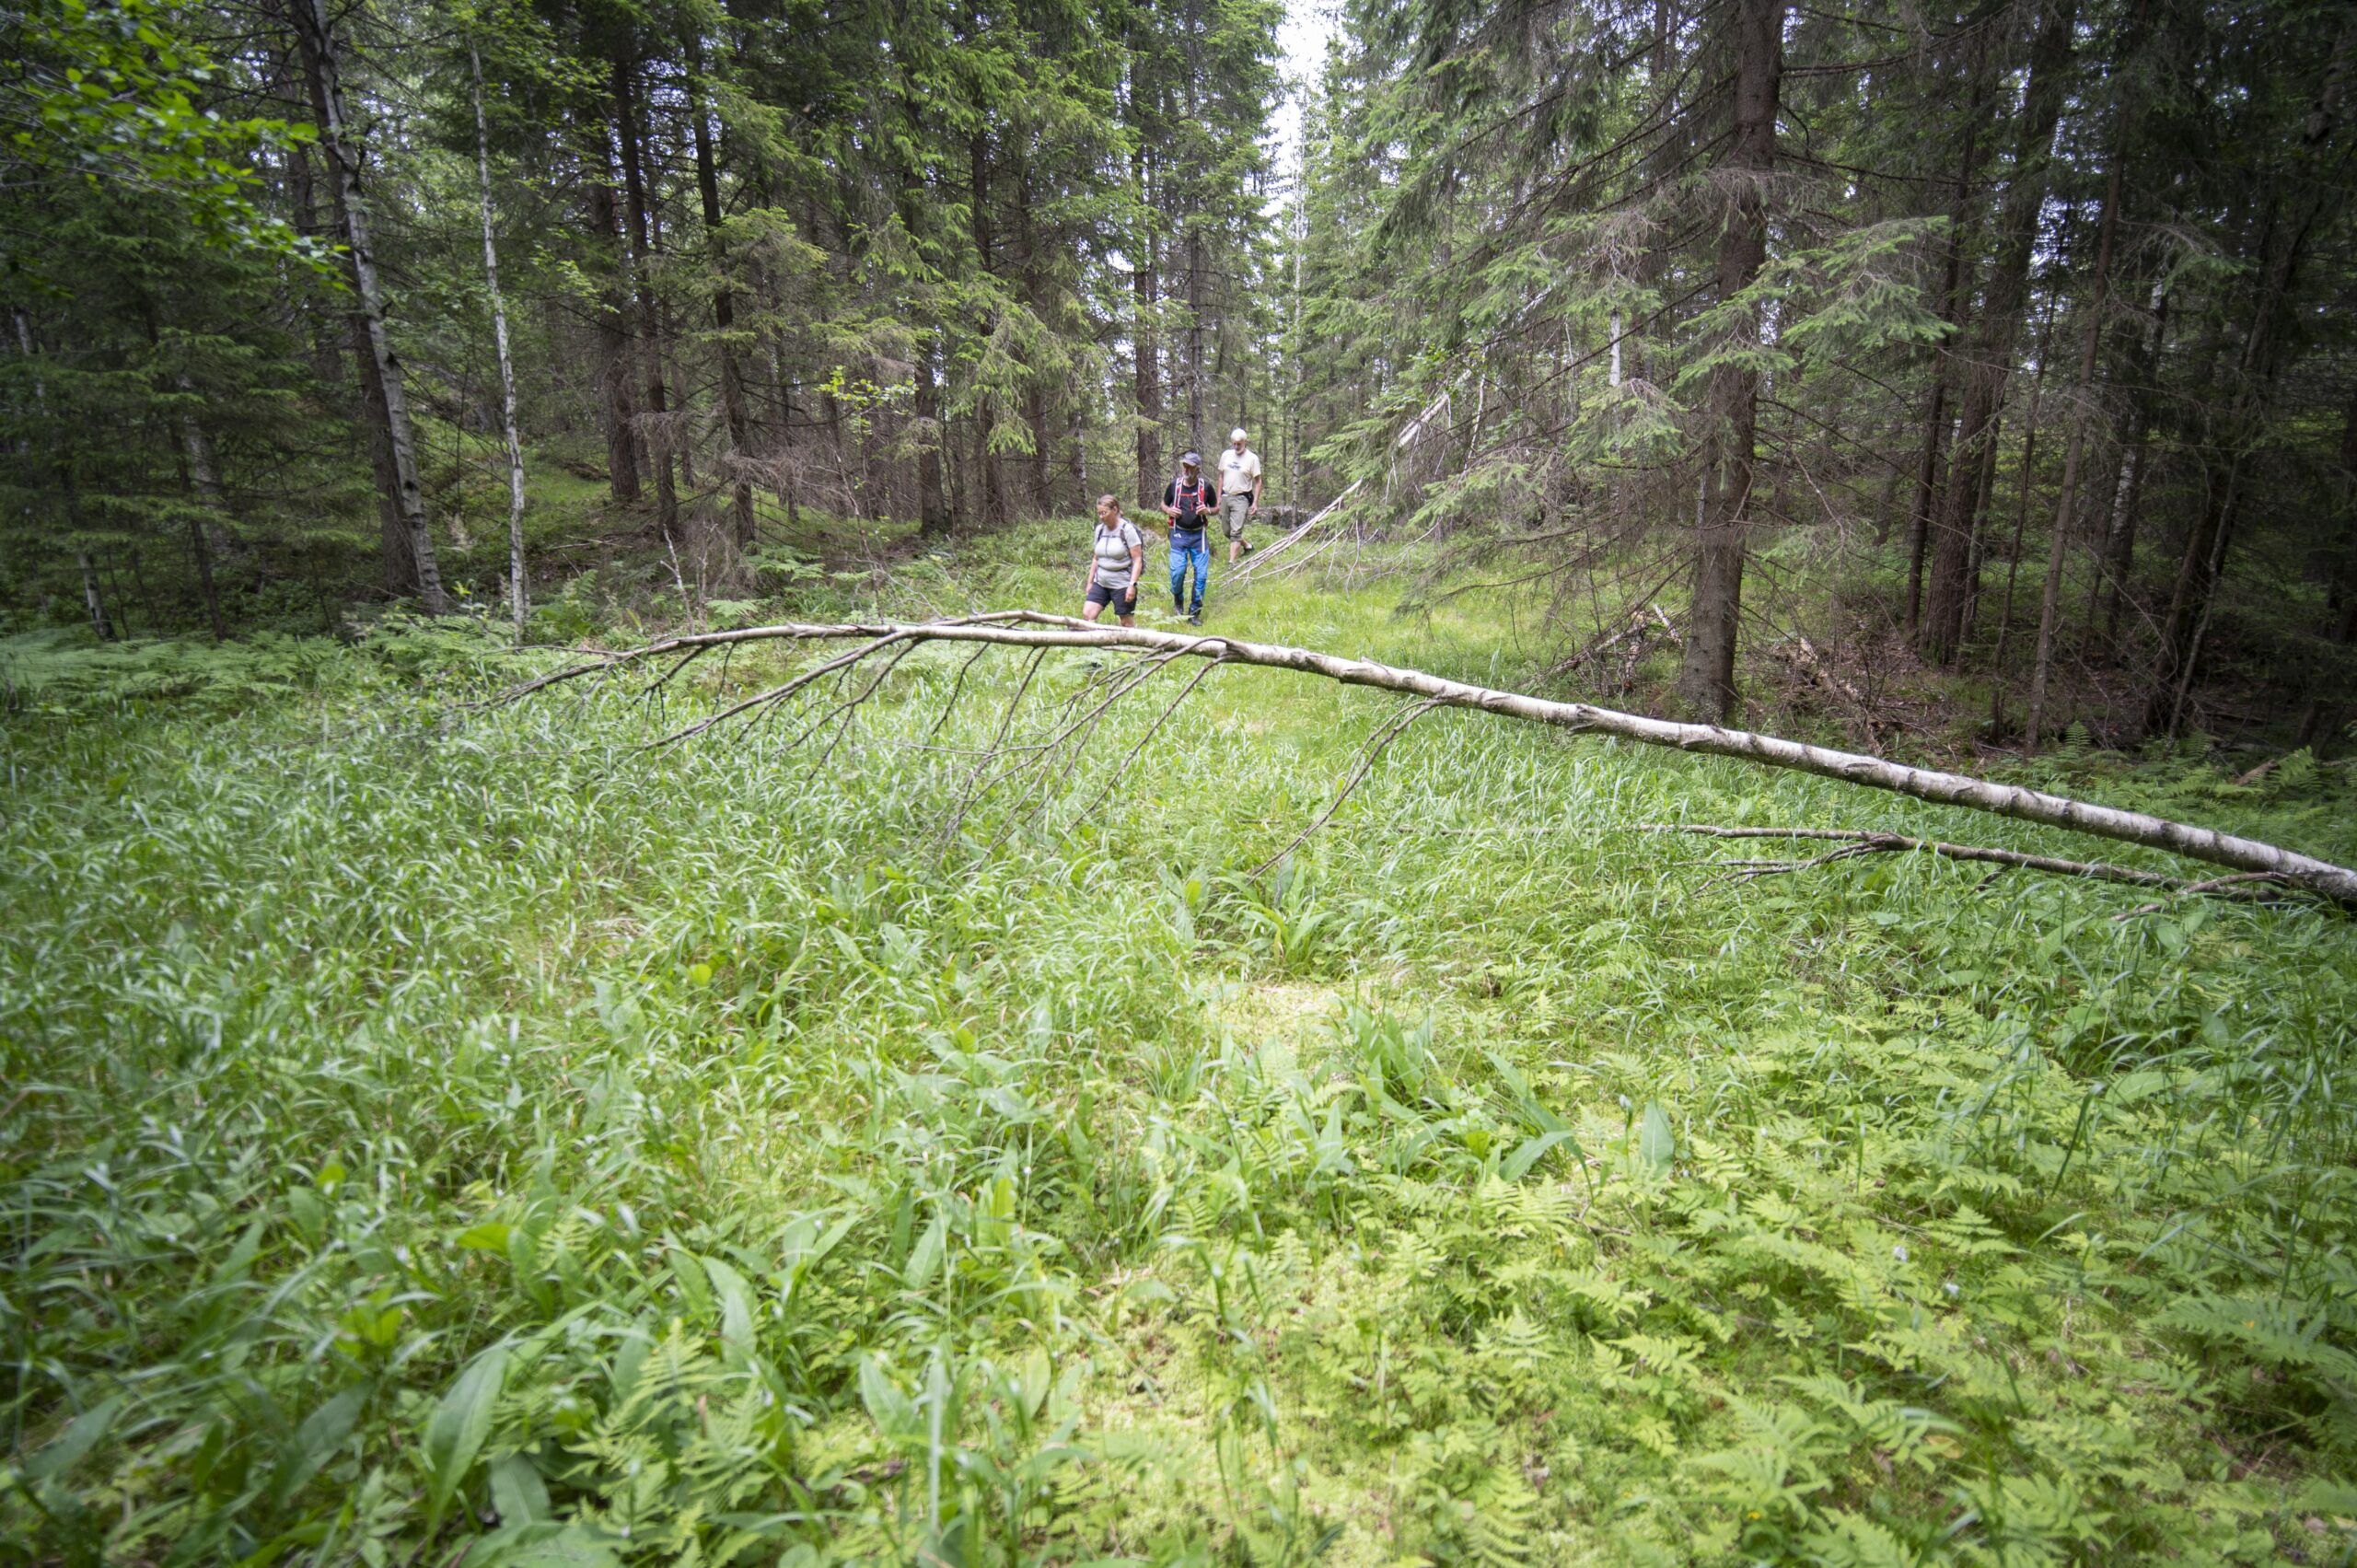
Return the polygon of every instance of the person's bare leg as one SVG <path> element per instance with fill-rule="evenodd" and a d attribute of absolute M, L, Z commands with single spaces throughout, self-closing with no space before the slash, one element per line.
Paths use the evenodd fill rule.
<path fill-rule="evenodd" d="M 1097 602 L 1089 602 L 1085 605 L 1082 618 L 1086 621 L 1094 622 L 1098 620 L 1104 606 Z"/>

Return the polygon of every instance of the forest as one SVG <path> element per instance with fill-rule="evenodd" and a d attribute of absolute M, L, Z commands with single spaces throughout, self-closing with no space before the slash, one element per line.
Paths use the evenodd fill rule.
<path fill-rule="evenodd" d="M 5 0 L 0 17 L 0 1565 L 1263 1565 L 2357 1563 L 2357 0 Z M 1258 481 L 1192 517 L 1182 461 Z"/>

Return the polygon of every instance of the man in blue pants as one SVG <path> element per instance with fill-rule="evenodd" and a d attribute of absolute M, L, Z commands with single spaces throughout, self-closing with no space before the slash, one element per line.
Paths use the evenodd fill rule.
<path fill-rule="evenodd" d="M 1190 623 L 1200 626 L 1210 565 L 1205 527 L 1219 506 L 1216 486 L 1202 475 L 1200 453 L 1190 450 L 1181 459 L 1181 474 L 1166 487 L 1163 507 L 1169 521 L 1170 587 L 1175 612 L 1185 613 Z M 1185 591 L 1190 566 L 1193 573 L 1192 603 L 1186 602 Z"/>

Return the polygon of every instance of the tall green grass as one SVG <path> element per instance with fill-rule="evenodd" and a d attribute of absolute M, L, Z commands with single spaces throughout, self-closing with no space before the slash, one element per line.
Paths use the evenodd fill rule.
<path fill-rule="evenodd" d="M 34 703 L 0 731 L 10 787 L 0 838 L 6 1374 L 0 1555 L 35 1562 L 1086 1562 L 2342 1561 L 2356 1537 L 2350 1099 L 2357 944 L 2337 917 L 2193 904 L 2117 921 L 2140 895 L 1895 856 L 1728 890 L 1649 819 L 1879 826 L 2071 853 L 2060 836 L 1839 789 L 1443 713 L 1418 721 L 1303 854 L 1266 879 L 1246 875 L 1321 807 L 1387 704 L 1276 672 L 1218 671 L 1118 782 L 1111 775 L 1177 675 L 1142 691 L 1044 797 L 1004 789 L 944 829 L 1020 677 L 1019 659 L 978 664 L 943 723 L 962 653 L 912 655 L 824 761 L 781 720 L 649 753 L 641 743 L 783 667 L 784 654 L 702 665 L 653 704 L 614 689 L 476 713 L 449 705 L 510 665 L 441 633 L 333 656 L 319 679 L 231 704 Z M 1381 587 L 1346 597 L 1280 586 L 1213 600 L 1215 626 L 1510 681 L 1519 655 L 1474 604 L 1399 621 Z M 2259 788 L 2071 757 L 2049 764 L 2091 788 L 2348 855 L 2357 845 L 2347 786 L 2310 768 Z M 1062 606 L 1080 556 L 1043 530 L 923 592 Z M 1028 713 L 1089 677 L 1078 658 L 1043 665 Z"/>

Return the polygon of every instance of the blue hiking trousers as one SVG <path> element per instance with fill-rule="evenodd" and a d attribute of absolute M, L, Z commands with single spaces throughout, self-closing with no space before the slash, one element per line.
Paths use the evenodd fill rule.
<path fill-rule="evenodd" d="M 1210 559 L 1204 530 L 1173 530 L 1169 534 L 1169 582 L 1175 610 L 1184 613 L 1201 613 L 1207 586 Z M 1193 575 L 1191 604 L 1186 602 L 1186 586 L 1190 564 Z"/>

